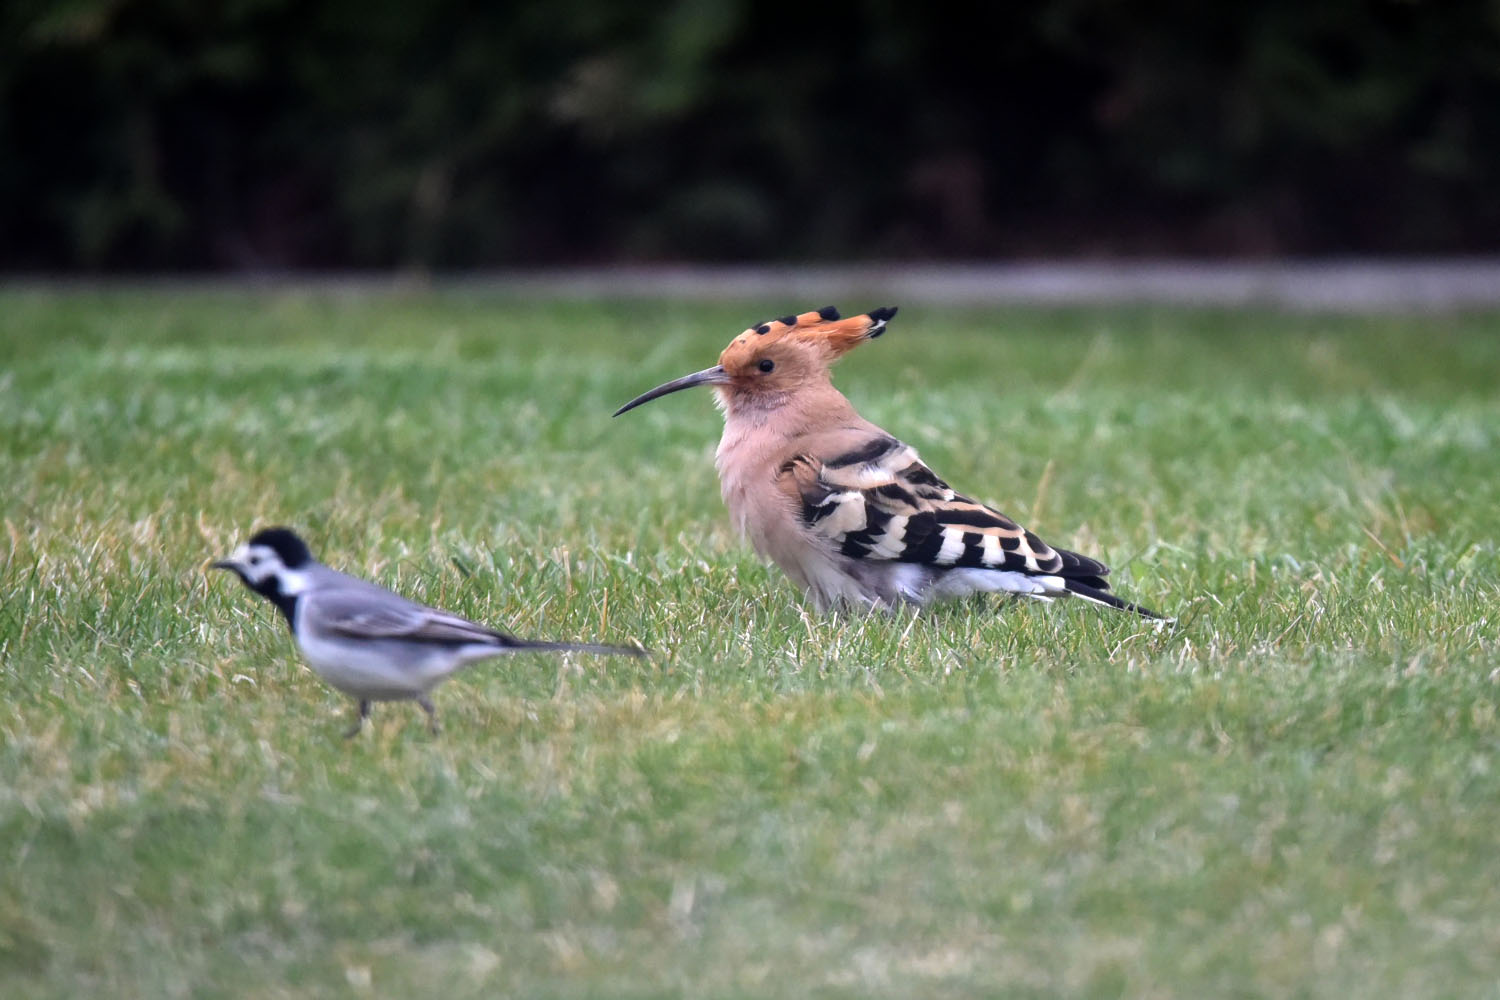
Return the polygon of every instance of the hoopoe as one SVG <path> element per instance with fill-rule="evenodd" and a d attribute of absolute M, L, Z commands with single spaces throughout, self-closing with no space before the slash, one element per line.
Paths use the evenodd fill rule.
<path fill-rule="evenodd" d="M 861 416 L 831 382 L 830 365 L 854 347 L 880 336 L 897 310 L 891 306 L 843 320 L 833 306 L 752 326 L 729 342 L 714 367 L 662 384 L 622 406 L 615 416 L 662 396 L 699 385 L 713 385 L 726 424 L 715 456 L 722 494 L 734 523 L 762 556 L 778 564 L 822 610 L 837 604 L 889 608 L 988 592 L 1011 592 L 1046 601 L 1073 596 L 1163 622 L 1164 617 L 1108 592 L 1107 567 L 1095 559 L 1050 546 L 999 511 L 956 492 L 922 462 L 915 450 Z"/>

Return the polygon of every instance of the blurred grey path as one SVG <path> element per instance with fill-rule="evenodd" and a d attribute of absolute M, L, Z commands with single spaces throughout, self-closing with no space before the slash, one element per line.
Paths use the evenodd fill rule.
<path fill-rule="evenodd" d="M 944 263 L 729 267 L 653 267 L 498 274 L 462 279 L 522 291 L 581 297 L 780 298 L 802 302 L 847 292 L 879 293 L 896 301 L 964 305 L 1039 304 L 1044 305 L 1150 303 L 1214 306 L 1256 305 L 1346 311 L 1439 310 L 1500 305 L 1500 258 L 1457 260 L 1359 261 L 1326 260 L 1255 263 L 1217 263 L 1186 261 L 1078 262 L 1000 264 Z"/>
<path fill-rule="evenodd" d="M 424 289 L 455 290 L 565 298 L 672 298 L 702 300 L 832 301 L 855 293 L 903 303 L 966 305 L 1034 304 L 1039 305 L 1163 304 L 1228 307 L 1258 306 L 1351 312 L 1436 311 L 1500 306 L 1500 258 L 1378 260 L 1331 259 L 1236 262 L 1165 260 L 1090 262 L 753 265 L 641 265 L 546 269 L 516 269 L 431 275 L 415 272 L 70 278 L 0 277 L 0 288 L 52 290 L 130 287 L 215 290 L 253 289 L 345 293 Z"/>

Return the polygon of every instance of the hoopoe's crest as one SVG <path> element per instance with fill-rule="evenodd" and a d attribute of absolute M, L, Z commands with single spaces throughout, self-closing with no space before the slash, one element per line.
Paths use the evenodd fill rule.
<path fill-rule="evenodd" d="M 784 343 L 809 348 L 826 364 L 831 364 L 856 346 L 879 337 L 885 332 L 887 323 L 897 312 L 897 307 L 883 307 L 864 314 L 843 319 L 835 307 L 828 306 L 821 309 L 783 317 L 752 326 L 733 339 L 720 355 L 720 364 L 731 371 L 738 371 L 748 363 L 757 361 L 776 346 Z"/>
<path fill-rule="evenodd" d="M 881 335 L 896 310 L 890 306 L 844 321 L 832 307 L 755 325 L 731 340 L 715 367 L 666 383 L 626 404 L 615 415 L 667 394 L 698 385 L 714 385 L 725 412 L 725 427 L 716 456 L 723 496 L 735 521 L 760 553 L 775 562 L 822 607 L 837 603 L 887 607 L 990 591 L 1017 593 L 1048 601 L 1070 595 L 1158 620 L 1161 616 L 1109 593 L 1104 563 L 1051 545 L 994 508 L 958 493 L 923 463 L 915 450 L 861 417 L 830 381 L 829 365 L 856 346 Z"/>

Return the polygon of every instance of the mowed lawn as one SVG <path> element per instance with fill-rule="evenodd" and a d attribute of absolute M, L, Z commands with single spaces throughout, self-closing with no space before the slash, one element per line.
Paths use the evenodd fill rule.
<path fill-rule="evenodd" d="M 956 488 L 999 506 L 1049 540 L 1108 560 L 1119 591 L 1182 620 L 1164 635 L 1099 607 L 981 600 L 895 616 L 819 616 L 733 535 L 711 463 L 721 423 L 705 391 L 673 396 L 614 420 L 615 407 L 658 382 L 711 365 L 728 339 L 751 323 L 825 302 L 563 303 L 449 293 L 10 292 L 0 294 L 0 993 L 8 997 L 310 997 L 334 994 L 562 997 L 1492 997 L 1500 954 L 1500 315 L 1340 318 L 1259 311 L 903 309 L 886 336 L 847 357 L 836 381 L 864 413 L 913 445 Z M 302 666 L 274 609 L 207 565 L 262 525 L 295 525 L 327 562 L 525 636 L 645 643 L 652 660 L 522 655 L 473 668 L 435 692 L 445 731 L 433 738 L 414 705 L 380 705 L 360 739 L 340 739 L 353 708 Z M 846 314 L 887 302 L 840 300 Z"/>

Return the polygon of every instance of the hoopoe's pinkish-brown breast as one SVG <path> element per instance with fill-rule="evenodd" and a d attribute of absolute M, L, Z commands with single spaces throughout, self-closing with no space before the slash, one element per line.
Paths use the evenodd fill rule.
<path fill-rule="evenodd" d="M 881 431 L 858 415 L 846 398 L 826 382 L 820 387 L 808 388 L 771 410 L 758 410 L 752 406 L 726 407 L 725 427 L 716 455 L 722 495 L 733 523 L 762 557 L 771 560 L 823 606 L 841 598 L 862 603 L 867 599 L 841 566 L 841 557 L 826 535 L 813 531 L 803 518 L 802 499 L 795 473 L 797 464 L 841 448 L 846 441 L 862 441 Z"/>

